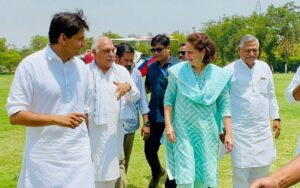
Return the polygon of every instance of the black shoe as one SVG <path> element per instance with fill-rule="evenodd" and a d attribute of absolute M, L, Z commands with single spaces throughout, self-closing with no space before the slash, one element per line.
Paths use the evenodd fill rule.
<path fill-rule="evenodd" d="M 177 187 L 175 179 L 171 180 L 167 177 L 165 183 L 165 188 L 176 188 Z"/>
<path fill-rule="evenodd" d="M 149 184 L 148 188 L 157 188 L 158 185 L 160 180 L 165 174 L 166 173 L 164 169 L 161 167 L 161 172 L 156 176 L 158 177 L 154 178 L 152 177 Z"/>
<path fill-rule="evenodd" d="M 149 184 L 148 188 L 156 188 L 157 187 L 159 182 L 158 181 L 154 181 L 154 178 L 151 178 L 151 180 Z"/>

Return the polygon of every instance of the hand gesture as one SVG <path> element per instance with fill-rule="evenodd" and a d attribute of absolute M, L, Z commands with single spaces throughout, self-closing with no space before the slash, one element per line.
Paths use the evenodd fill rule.
<path fill-rule="evenodd" d="M 63 115 L 56 115 L 55 120 L 55 124 L 64 127 L 66 127 L 74 129 L 80 125 L 85 119 L 85 118 L 84 114 L 80 113 L 69 113 L 71 114 Z"/>
<path fill-rule="evenodd" d="M 113 85 L 114 83 L 117 87 L 116 94 L 117 94 L 117 98 L 118 100 L 129 91 L 130 91 L 131 87 L 129 83 L 126 82 L 124 83 L 115 82 L 114 80 Z"/>

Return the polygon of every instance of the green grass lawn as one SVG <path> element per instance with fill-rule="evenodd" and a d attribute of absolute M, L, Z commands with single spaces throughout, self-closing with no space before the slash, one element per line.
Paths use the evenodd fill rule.
<path fill-rule="evenodd" d="M 8 75 L 0 75 L 0 187 L 5 188 L 16 187 L 16 185 L 21 166 L 25 137 L 25 128 L 20 126 L 13 126 L 9 124 L 5 108 L 6 100 L 13 77 Z M 282 130 L 280 138 L 276 140 L 277 152 L 277 159 L 272 166 L 272 171 L 277 169 L 293 158 L 297 142 L 298 135 L 300 128 L 300 105 L 292 105 L 287 103 L 284 96 L 284 92 L 293 75 L 289 74 L 275 74 L 274 77 L 275 81 L 276 93 L 280 109 Z M 128 188 L 146 188 L 151 177 L 150 173 L 150 169 L 146 161 L 143 150 L 144 144 L 140 136 L 140 131 L 137 131 L 135 139 L 134 146 L 128 171 Z M 231 168 L 230 157 L 226 156 L 223 160 L 219 162 L 219 176 L 220 188 L 227 188 L 231 187 Z M 165 158 L 164 149 L 162 146 L 160 152 L 161 162 L 165 167 Z M 160 187 L 164 187 L 162 179 Z M 300 187 L 300 186 L 293 186 L 296 187 Z"/>

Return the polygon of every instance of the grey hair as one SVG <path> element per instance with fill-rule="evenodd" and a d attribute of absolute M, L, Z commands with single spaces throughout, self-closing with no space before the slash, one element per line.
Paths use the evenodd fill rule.
<path fill-rule="evenodd" d="M 241 48 L 243 47 L 246 42 L 251 41 L 255 41 L 259 46 L 259 41 L 255 36 L 248 34 L 247 34 L 243 36 L 240 41 L 238 46 Z"/>
<path fill-rule="evenodd" d="M 103 37 L 101 36 L 94 38 L 93 41 L 91 48 L 91 49 L 96 51 L 97 54 L 99 50 L 98 48 L 99 40 Z"/>

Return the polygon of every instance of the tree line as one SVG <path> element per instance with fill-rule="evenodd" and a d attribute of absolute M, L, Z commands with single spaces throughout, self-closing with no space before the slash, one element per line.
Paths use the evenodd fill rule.
<path fill-rule="evenodd" d="M 210 36 L 216 44 L 217 48 L 217 57 L 216 64 L 223 66 L 238 58 L 237 48 L 239 40 L 244 34 L 251 34 L 256 36 L 260 42 L 260 58 L 268 62 L 274 72 L 280 72 L 295 71 L 300 64 L 300 7 L 293 2 L 289 2 L 282 6 L 278 7 L 270 5 L 265 13 L 258 13 L 254 12 L 249 16 L 225 16 L 217 20 L 211 20 L 198 27 L 202 27 L 198 31 L 204 32 Z M 28 55 L 45 47 L 49 39 L 45 36 L 36 35 L 31 38 L 29 47 L 17 48 L 12 45 L 7 45 L 5 38 L 0 38 L 0 72 L 5 70 L 11 73 L 21 60 Z M 178 30 L 168 34 L 173 40 L 171 42 L 171 53 L 176 56 L 180 44 L 185 42 L 186 34 Z M 150 49 L 151 49 L 150 42 L 129 42 L 134 46 L 136 50 L 151 56 Z M 121 35 L 108 31 L 101 34 L 112 38 L 121 38 Z M 82 49 L 82 54 L 90 48 L 93 38 L 88 36 L 86 49 Z M 132 34 L 127 37 L 135 37 L 136 35 Z M 148 36 L 155 36 L 151 33 L 148 33 Z"/>

